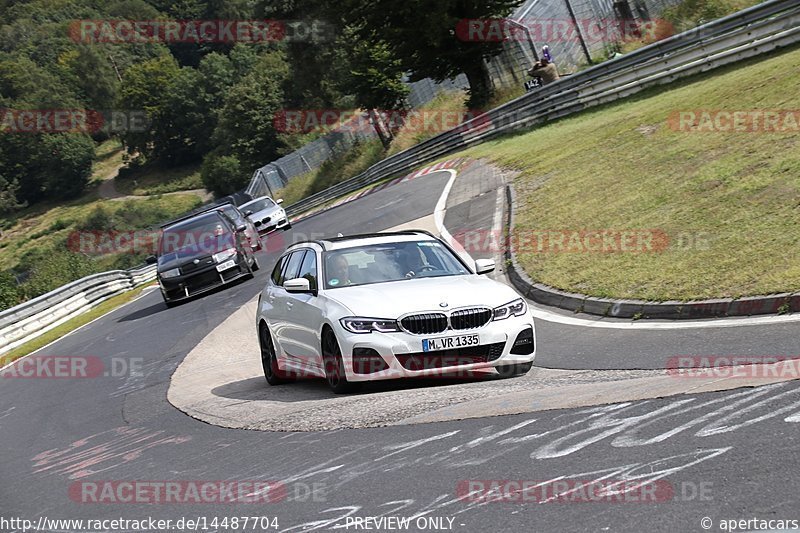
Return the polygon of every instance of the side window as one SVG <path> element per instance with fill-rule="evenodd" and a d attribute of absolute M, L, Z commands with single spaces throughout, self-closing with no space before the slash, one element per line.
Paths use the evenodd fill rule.
<path fill-rule="evenodd" d="M 227 216 L 237 225 L 241 224 L 242 222 L 242 218 L 239 214 L 235 209 L 228 209 L 224 211 Z"/>
<path fill-rule="evenodd" d="M 285 255 L 279 259 L 272 273 L 271 278 L 273 283 L 279 286 L 283 283 L 282 271 L 286 263 L 288 256 L 289 255 Z"/>
<path fill-rule="evenodd" d="M 311 290 L 316 290 L 317 286 L 317 266 L 316 253 L 312 250 L 307 250 L 299 271 L 298 277 L 308 278 Z"/>
<path fill-rule="evenodd" d="M 298 272 L 304 256 L 305 254 L 305 250 L 299 250 L 292 253 L 289 257 L 286 268 L 283 274 L 283 278 L 281 284 L 287 280 L 293 279 L 298 277 Z"/>

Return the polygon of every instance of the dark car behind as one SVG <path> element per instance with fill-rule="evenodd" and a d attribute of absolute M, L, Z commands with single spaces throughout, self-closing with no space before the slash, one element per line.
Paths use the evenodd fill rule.
<path fill-rule="evenodd" d="M 159 243 L 157 261 L 158 280 L 165 302 L 169 305 L 212 289 L 243 277 L 252 277 L 254 271 L 258 270 L 258 265 L 243 225 L 237 227 L 234 222 L 221 211 L 216 209 L 186 219 L 173 222 L 163 228 Z"/>

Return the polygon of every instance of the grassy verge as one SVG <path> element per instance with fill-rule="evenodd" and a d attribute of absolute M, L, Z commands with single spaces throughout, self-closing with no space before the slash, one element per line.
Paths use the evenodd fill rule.
<path fill-rule="evenodd" d="M 36 351 L 97 318 L 137 298 L 145 288 L 153 284 L 150 283 L 111 298 L 103 302 L 96 307 L 68 321 L 38 337 L 12 350 L 4 355 L 0 356 L 0 368 L 18 359 Z"/>
<path fill-rule="evenodd" d="M 199 206 L 200 200 L 196 195 L 187 194 L 164 197 L 153 197 L 121 202 L 112 202 L 94 199 L 84 199 L 59 205 L 50 205 L 38 204 L 17 214 L 3 234 L 0 244 L 0 269 L 8 269 L 14 267 L 22 256 L 38 249 L 61 247 L 71 233 L 86 226 L 88 220 L 99 208 L 111 216 L 120 215 L 115 227 L 98 228 L 88 228 L 100 231 L 132 231 L 145 228 L 161 221 L 161 216 L 166 221 Z"/>
<path fill-rule="evenodd" d="M 144 196 L 199 189 L 203 189 L 204 185 L 200 175 L 200 165 L 189 165 L 187 166 L 165 169 L 146 166 L 139 169 L 125 170 L 115 182 L 116 189 L 121 193 L 128 195 Z"/>
<path fill-rule="evenodd" d="M 0 309 L 9 308 L 73 281 L 95 273 L 118 269 L 127 269 L 141 264 L 152 251 L 145 246 L 134 249 L 126 248 L 114 249 L 113 235 L 128 235 L 134 231 L 148 229 L 159 223 L 189 211 L 200 203 L 200 199 L 194 194 L 179 194 L 170 196 L 113 202 L 87 199 L 69 204 L 52 206 L 37 205 L 10 222 L 0 237 Z"/>
<path fill-rule="evenodd" d="M 518 260 L 533 279 L 558 288 L 599 296 L 661 300 L 744 296 L 800 290 L 800 248 L 796 247 L 800 226 L 800 138 L 797 133 L 676 131 L 668 119 L 681 110 L 800 110 L 796 74 L 800 65 L 800 49 L 794 49 L 693 78 L 676 86 L 653 89 L 631 99 L 583 113 L 531 131 L 484 144 L 459 154 L 484 158 L 521 172 L 514 184 L 520 201 L 514 231 L 524 237 L 537 230 L 597 230 L 656 229 L 669 235 L 669 246 L 657 253 L 558 253 L 519 249 Z"/>
<path fill-rule="evenodd" d="M 401 128 L 396 134 L 386 155 L 389 156 L 404 150 L 438 134 L 443 132 L 439 127 L 444 121 L 433 120 L 433 128 L 405 127 Z M 459 91 L 440 91 L 433 99 L 422 106 L 418 109 L 421 113 L 430 112 L 456 112 L 465 110 L 466 93 Z"/>

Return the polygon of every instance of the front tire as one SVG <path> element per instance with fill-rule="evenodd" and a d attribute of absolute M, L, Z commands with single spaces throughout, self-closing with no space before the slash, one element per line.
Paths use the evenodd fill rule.
<path fill-rule="evenodd" d="M 268 384 L 272 386 L 280 385 L 289 381 L 283 371 L 279 369 L 274 345 L 268 327 L 262 322 L 259 327 L 259 339 L 261 351 L 261 360 L 265 378 Z"/>
<path fill-rule="evenodd" d="M 335 394 L 341 394 L 351 392 L 354 388 L 354 384 L 347 380 L 342 356 L 340 347 L 335 335 L 332 330 L 326 329 L 323 335 L 322 344 L 323 362 L 327 384 Z"/>
<path fill-rule="evenodd" d="M 528 373 L 532 367 L 533 363 L 531 361 L 526 363 L 521 363 L 517 364 L 507 365 L 496 367 L 498 374 L 502 376 L 507 378 L 516 377 L 524 375 Z"/>

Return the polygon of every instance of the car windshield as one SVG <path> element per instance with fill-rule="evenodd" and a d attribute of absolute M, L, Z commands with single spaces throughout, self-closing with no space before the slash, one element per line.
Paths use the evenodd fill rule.
<path fill-rule="evenodd" d="M 195 221 L 191 221 L 165 229 L 161 236 L 159 249 L 160 255 L 175 253 L 179 255 L 205 253 L 212 254 L 233 246 L 232 239 L 232 234 L 230 230 L 218 216 L 201 218 Z"/>
<path fill-rule="evenodd" d="M 222 208 L 222 210 L 228 217 L 237 222 L 241 222 L 242 217 L 240 213 L 237 209 L 230 205 L 227 205 Z"/>
<path fill-rule="evenodd" d="M 326 289 L 428 277 L 463 275 L 469 273 L 460 261 L 445 247 L 437 241 L 419 241 L 388 243 L 355 247 L 327 252 L 323 253 L 325 285 Z"/>
<path fill-rule="evenodd" d="M 276 205 L 272 199 L 268 198 L 262 198 L 253 201 L 242 206 L 243 212 L 251 211 L 254 213 L 273 207 Z"/>

